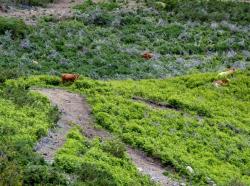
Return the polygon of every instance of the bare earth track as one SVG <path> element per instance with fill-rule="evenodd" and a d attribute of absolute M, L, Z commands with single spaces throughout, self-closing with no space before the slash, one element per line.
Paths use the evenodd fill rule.
<path fill-rule="evenodd" d="M 50 4 L 45 8 L 41 7 L 27 6 L 19 7 L 19 8 L 12 6 L 1 6 L 1 3 L 0 6 L 0 16 L 6 16 L 20 18 L 24 20 L 26 24 L 31 25 L 35 25 L 38 19 L 45 16 L 53 16 L 59 20 L 61 20 L 74 17 L 74 13 L 73 13 L 72 9 L 75 5 L 80 4 L 84 2 L 84 0 L 55 0 L 55 2 Z M 138 6 L 142 4 L 134 0 L 130 0 L 126 3 L 125 7 L 130 9 L 134 8 L 138 8 Z M 98 3 L 106 0 L 93 0 L 94 3 Z"/>
<path fill-rule="evenodd" d="M 40 7 L 27 6 L 24 8 L 19 8 L 11 6 L 7 6 L 9 7 L 4 9 L 6 10 L 2 12 L 0 8 L 0 16 L 7 16 L 19 18 L 23 19 L 27 24 L 32 25 L 36 24 L 37 19 L 44 16 L 54 16 L 59 20 L 72 17 L 73 16 L 72 7 L 83 2 L 83 0 L 58 0 L 53 3 L 49 4 L 46 8 Z"/>
<path fill-rule="evenodd" d="M 72 123 L 79 125 L 83 130 L 86 137 L 91 138 L 95 137 L 99 137 L 104 140 L 112 137 L 110 133 L 102 129 L 96 129 L 91 121 L 90 116 L 90 108 L 87 103 L 85 99 L 80 95 L 68 92 L 62 89 L 34 89 L 33 91 L 38 92 L 48 97 L 48 98 L 54 106 L 57 106 L 61 114 L 60 118 L 57 124 L 56 128 L 52 129 L 47 136 L 41 139 L 36 145 L 35 150 L 42 155 L 47 162 L 53 162 L 53 158 L 56 152 L 65 142 L 67 133 L 73 125 Z M 155 181 L 162 185 L 167 186 L 177 186 L 180 184 L 173 181 L 169 178 L 163 175 L 163 174 L 167 169 L 160 164 L 160 162 L 151 158 L 146 156 L 144 152 L 127 147 L 127 152 L 133 162 L 137 167 L 139 171 L 146 175 L 148 175 Z"/>

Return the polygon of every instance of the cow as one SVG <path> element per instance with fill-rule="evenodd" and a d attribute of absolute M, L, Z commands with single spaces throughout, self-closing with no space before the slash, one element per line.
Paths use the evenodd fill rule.
<path fill-rule="evenodd" d="M 229 80 L 227 78 L 236 72 L 236 68 L 231 68 L 226 71 L 222 72 L 220 72 L 217 76 L 217 78 L 220 79 L 225 79 Z"/>
<path fill-rule="evenodd" d="M 216 80 L 213 82 L 214 86 L 218 87 L 223 86 L 225 86 L 229 84 L 229 80 L 228 79 L 225 79 L 221 80 Z"/>
<path fill-rule="evenodd" d="M 152 58 L 153 58 L 154 55 L 152 54 L 154 53 L 146 52 L 142 55 L 144 59 L 148 60 Z"/>
<path fill-rule="evenodd" d="M 67 82 L 73 82 L 78 79 L 80 75 L 76 74 L 62 74 L 61 79 L 62 79 L 62 83 Z"/>

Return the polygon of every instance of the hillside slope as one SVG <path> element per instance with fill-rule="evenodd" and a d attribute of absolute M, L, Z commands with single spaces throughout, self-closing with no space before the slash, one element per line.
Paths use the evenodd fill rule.
<path fill-rule="evenodd" d="M 29 91 L 25 80 L 18 80 L 16 81 L 9 81 L 2 85 L 0 83 L 0 105 L 1 103 L 0 112 L 0 186 L 7 186 L 32 185 L 101 185 L 132 185 L 136 183 L 138 185 L 156 185 L 147 177 L 142 175 L 132 163 L 126 154 L 124 145 L 117 139 L 107 140 L 103 141 L 98 139 L 89 140 L 83 136 L 82 129 L 75 124 L 71 123 L 72 128 L 67 133 L 64 146 L 56 153 L 55 162 L 51 164 L 45 161 L 42 156 L 34 151 L 37 149 L 36 144 L 40 138 L 47 135 L 49 129 L 54 129 L 55 123 L 58 119 L 59 115 L 58 111 L 50 104 L 48 99 L 33 91 Z M 40 84 L 42 85 L 59 83 L 57 79 L 49 77 L 39 78 L 39 81 L 36 85 Z"/>
<path fill-rule="evenodd" d="M 92 112 L 97 124 L 105 128 L 114 134 L 120 137 L 124 142 L 141 149 L 150 155 L 160 159 L 164 165 L 168 165 L 176 170 L 181 177 L 183 176 L 193 184 L 206 184 L 214 182 L 220 185 L 249 184 L 250 149 L 248 144 L 250 128 L 249 129 L 250 91 L 250 77 L 249 70 L 245 71 L 239 72 L 232 78 L 229 86 L 216 88 L 212 83 L 216 74 L 198 74 L 162 80 L 118 81 L 99 81 L 83 78 L 71 85 L 63 86 L 64 88 L 87 96 L 88 101 L 92 108 Z M 60 79 L 43 76 L 38 76 L 25 79 L 15 80 L 6 82 L 8 86 L 22 86 L 27 88 L 31 86 L 49 86 L 60 85 Z M 190 172 L 190 166 L 194 172 Z"/>
<path fill-rule="evenodd" d="M 5 11 L 0 4 L 0 71 L 0 186 L 39 185 L 84 185 L 88 186 L 158 185 L 151 180 L 157 180 L 153 174 L 143 175 L 146 171 L 139 166 L 140 156 L 129 156 L 133 148 L 147 160 L 147 168 L 158 166 L 161 178 L 173 179 L 172 184 L 191 185 L 246 186 L 250 185 L 250 27 L 250 3 L 227 0 L 106 0 L 102 1 L 96 0 L 75 1 L 63 0 L 49 8 L 42 8 L 23 6 L 22 14 L 17 14 L 15 9 Z M 49 100 L 37 92 L 33 92 L 34 88 L 54 88 L 63 92 L 68 91 L 80 99 L 75 100 L 78 104 L 73 104 L 62 114 L 64 108 L 53 106 L 57 98 L 64 102 L 64 107 L 71 96 L 64 97 L 54 92 L 54 97 Z M 218 73 L 233 66 L 237 71 L 229 78 L 227 86 L 215 86 L 214 82 L 217 78 Z M 110 139 L 89 138 L 88 130 L 102 129 L 114 138 Z M 59 77 L 63 73 L 80 73 L 80 78 L 73 83 L 62 83 Z M 84 109 L 73 110 L 79 104 L 84 104 L 88 108 L 87 119 L 91 118 L 87 129 L 81 126 L 80 122 L 85 113 Z M 52 143 L 53 150 L 45 155 L 49 148 L 39 151 L 38 145 L 42 142 Z M 42 5 L 53 0 L 29 0 L 29 4 Z M 62 138 L 57 138 L 53 131 L 62 127 Z M 27 25 L 27 20 L 21 20 L 24 13 L 26 18 L 31 18 L 33 25 Z M 61 118 L 68 127 L 65 131 L 64 125 L 57 125 Z M 27 0 L 18 0 L 17 3 L 27 3 Z M 71 9 L 71 5 L 81 3 Z M 60 8 L 65 5 L 65 12 Z M 82 102 L 82 95 L 87 101 Z M 166 168 L 165 177 L 162 173 Z"/>
<path fill-rule="evenodd" d="M 156 7 L 154 3 L 141 3 L 134 7 L 127 8 L 124 2 L 108 1 L 96 4 L 91 1 L 86 1 L 74 8 L 74 17 L 64 20 L 59 20 L 55 17 L 51 16 L 42 17 L 36 26 L 25 29 L 28 31 L 21 37 L 12 37 L 16 30 L 5 25 L 14 25 L 13 20 L 0 20 L 0 26 L 5 29 L 0 29 L 0 72 L 13 73 L 20 76 L 24 75 L 45 74 L 56 75 L 67 72 L 72 72 L 96 79 L 122 79 L 131 78 L 135 79 L 152 78 L 160 78 L 200 72 L 215 71 L 233 66 L 242 69 L 249 67 L 250 51 L 250 29 L 249 25 L 250 3 L 238 3 L 234 2 L 186 0 L 176 1 L 165 0 L 167 8 Z M 146 52 L 151 52 L 154 56 L 148 61 L 141 56 Z"/>

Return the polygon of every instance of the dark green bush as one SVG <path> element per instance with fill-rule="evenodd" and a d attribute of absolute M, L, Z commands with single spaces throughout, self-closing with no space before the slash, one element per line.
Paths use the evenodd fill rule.
<path fill-rule="evenodd" d="M 14 161 L 9 161 L 7 157 L 5 156 L 3 151 L 0 150 L 0 185 L 14 185 L 18 186 L 21 185 L 22 181 L 22 176 L 20 168 Z"/>
<path fill-rule="evenodd" d="M 6 68 L 1 68 L 0 66 L 0 83 L 4 83 L 6 80 L 11 79 L 15 79 L 21 76 L 20 71 L 16 68 L 10 68 L 12 69 Z"/>
<path fill-rule="evenodd" d="M 67 184 L 67 180 L 65 176 L 57 170 L 55 168 L 44 165 L 30 165 L 32 166 L 27 166 L 27 167 L 24 171 L 24 185 L 37 185 L 35 184 L 44 185 L 65 185 Z"/>
<path fill-rule="evenodd" d="M 16 104 L 20 106 L 31 104 L 36 100 L 28 95 L 29 91 L 29 90 L 24 87 L 8 87 L 3 90 L 3 97 L 4 97 L 11 100 L 12 101 Z"/>
<path fill-rule="evenodd" d="M 250 20 L 250 7 L 249 3 L 246 3 L 234 1 L 228 1 L 228 2 L 217 0 L 200 1 L 198 0 L 165 0 L 157 1 L 159 0 L 149 1 L 147 0 L 146 3 L 157 8 L 160 6 L 157 6 L 160 2 L 165 4 L 165 10 L 173 12 L 177 18 L 184 20 L 198 20 L 203 22 L 206 21 L 220 21 L 227 20 L 235 22 L 239 22 L 243 24 L 248 24 Z"/>
<path fill-rule="evenodd" d="M 114 139 L 106 141 L 102 144 L 102 149 L 107 152 L 111 154 L 116 157 L 120 158 L 124 157 L 126 149 L 124 144 L 118 139 Z"/>
<path fill-rule="evenodd" d="M 18 36 L 25 36 L 23 35 L 27 32 L 28 28 L 26 24 L 25 26 L 25 24 L 21 19 L 6 17 L 1 17 L 0 15 L 0 34 L 4 34 L 6 31 L 10 31 L 13 35 L 13 36 L 17 37 Z"/>
<path fill-rule="evenodd" d="M 79 177 L 79 179 L 93 186 L 97 185 L 102 186 L 116 186 L 117 184 L 111 173 L 103 167 L 96 164 L 88 163 L 84 163 L 78 173 Z"/>
<path fill-rule="evenodd" d="M 231 180 L 226 186 L 247 186 L 239 180 L 240 179 L 235 178 Z"/>

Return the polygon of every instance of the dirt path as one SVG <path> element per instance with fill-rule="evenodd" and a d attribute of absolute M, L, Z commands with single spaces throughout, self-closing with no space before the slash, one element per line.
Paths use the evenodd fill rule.
<path fill-rule="evenodd" d="M 39 18 L 45 16 L 55 16 L 58 20 L 62 20 L 64 19 L 73 17 L 72 7 L 78 4 L 80 4 L 84 2 L 84 0 L 56 0 L 55 2 L 50 4 L 45 8 L 41 7 L 29 6 L 20 6 L 19 8 L 12 6 L 0 6 L 0 16 L 8 16 L 13 17 L 20 18 L 24 20 L 26 24 L 31 25 L 35 25 L 38 19 Z M 130 0 L 125 3 L 125 7 L 132 9 L 137 7 L 141 4 L 140 2 L 136 2 L 136 0 Z M 93 0 L 94 4 L 95 3 L 103 2 L 105 0 Z"/>
<path fill-rule="evenodd" d="M 73 16 L 72 7 L 83 2 L 83 0 L 58 0 L 53 3 L 49 4 L 46 8 L 29 6 L 24 6 L 20 8 L 17 8 L 12 6 L 8 6 L 8 8 L 5 8 L 5 12 L 0 10 L 0 16 L 7 16 L 20 18 L 24 20 L 27 24 L 32 25 L 36 24 L 36 22 L 39 17 L 52 15 L 56 17 L 60 20 L 61 19 L 69 18 Z"/>
<path fill-rule="evenodd" d="M 56 152 L 65 142 L 67 133 L 73 125 L 71 123 L 77 124 L 83 128 L 84 133 L 88 138 L 99 137 L 103 139 L 107 139 L 112 137 L 111 134 L 104 130 L 100 129 L 96 129 L 91 122 L 90 115 L 90 109 L 86 101 L 82 96 L 68 92 L 62 89 L 36 89 L 32 90 L 47 96 L 53 105 L 57 106 L 61 114 L 60 118 L 57 124 L 56 128 L 50 131 L 48 135 L 40 140 L 35 148 L 37 152 L 43 156 L 47 162 L 53 162 L 53 158 Z M 137 166 L 138 170 L 144 174 L 148 175 L 155 181 L 165 186 L 178 186 L 179 184 L 171 180 L 162 174 L 168 169 L 161 166 L 160 162 L 151 158 L 146 156 L 143 152 L 127 147 L 127 152 L 134 164 Z"/>

